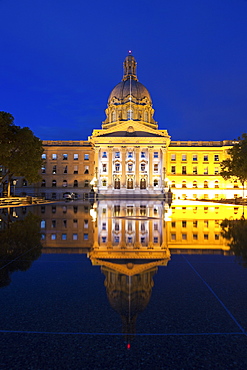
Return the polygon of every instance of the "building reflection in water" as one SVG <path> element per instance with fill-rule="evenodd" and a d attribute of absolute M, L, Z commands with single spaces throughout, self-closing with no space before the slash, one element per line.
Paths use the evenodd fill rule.
<path fill-rule="evenodd" d="M 41 206 L 20 207 L 15 209 L 2 209 L 0 226 L 2 237 L 6 222 L 25 219 L 30 211 L 40 218 L 40 228 L 42 239 L 43 253 L 86 253 L 94 266 L 101 266 L 101 270 L 105 277 L 105 284 L 107 296 L 112 307 L 122 318 L 122 329 L 128 341 L 134 336 L 137 315 L 145 309 L 150 299 L 153 286 L 153 277 L 159 266 L 168 266 L 173 254 L 195 253 L 200 254 L 221 254 L 228 255 L 233 253 L 243 256 L 246 264 L 246 245 L 247 225 L 245 220 L 232 222 L 235 218 L 241 220 L 242 210 L 239 206 L 229 206 L 212 203 L 187 202 L 173 203 L 171 207 L 160 201 L 109 200 L 97 202 L 92 207 L 89 203 L 75 202 L 60 203 Z M 222 233 L 221 222 L 227 218 L 229 222 L 224 224 Z M 2 278 L 2 282 L 6 285 L 9 278 Z M 37 255 L 29 260 L 37 259 Z M 3 246 L 1 251 L 3 255 Z"/>

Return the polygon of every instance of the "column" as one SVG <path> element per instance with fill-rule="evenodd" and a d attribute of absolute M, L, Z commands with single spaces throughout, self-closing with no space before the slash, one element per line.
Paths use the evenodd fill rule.
<path fill-rule="evenodd" d="M 112 181 L 113 177 L 112 168 L 112 155 L 113 149 L 108 147 L 108 188 L 112 188 Z"/>
<path fill-rule="evenodd" d="M 166 147 L 162 146 L 164 147 L 161 147 L 161 187 L 164 189 L 166 185 L 165 186 L 166 170 Z"/>
<path fill-rule="evenodd" d="M 123 148 L 121 148 L 122 164 L 122 177 L 121 188 L 126 188 L 126 148 L 121 147 Z"/>
<path fill-rule="evenodd" d="M 152 179 L 153 181 L 153 175 L 152 177 L 153 173 L 153 149 L 150 149 L 153 147 L 149 147 L 148 149 L 149 161 L 149 169 L 148 174 L 149 172 L 148 184 L 148 188 L 153 188 L 153 184 Z"/>
<path fill-rule="evenodd" d="M 99 147 L 95 147 L 94 152 L 95 150 L 95 176 L 97 180 L 95 185 L 98 191 L 99 185 L 99 177 L 100 179 L 99 175 L 100 171 L 99 172 L 99 167 L 101 164 L 100 165 L 99 155 L 100 149 Z"/>
<path fill-rule="evenodd" d="M 135 149 L 135 186 L 136 188 L 140 188 L 140 180 L 139 176 L 140 166 L 139 162 L 140 154 L 140 149 L 141 148 L 137 147 Z"/>

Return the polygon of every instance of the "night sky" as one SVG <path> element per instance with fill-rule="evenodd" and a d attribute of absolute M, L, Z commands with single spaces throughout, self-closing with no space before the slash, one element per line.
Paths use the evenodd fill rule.
<path fill-rule="evenodd" d="M 11 113 L 15 118 L 15 125 L 30 127 L 36 136 L 44 140 L 87 140 L 94 128 L 99 129 L 104 119 L 108 96 L 115 85 L 121 81 L 123 73 L 123 62 L 130 49 L 137 60 L 137 74 L 140 82 L 144 84 L 150 92 L 155 110 L 155 117 L 160 129 L 167 129 L 173 140 L 214 140 L 235 139 L 247 130 L 247 1 L 243 0 L 127 0 L 123 1 L 95 0 L 0 0 L 0 39 L 1 45 L 0 68 L 0 110 Z"/>

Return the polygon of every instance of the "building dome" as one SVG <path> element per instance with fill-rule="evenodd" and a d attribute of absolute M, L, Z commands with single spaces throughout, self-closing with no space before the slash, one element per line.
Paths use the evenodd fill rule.
<path fill-rule="evenodd" d="M 108 103 L 112 101 L 112 99 L 124 100 L 125 99 L 131 94 L 135 99 L 140 100 L 147 98 L 146 99 L 150 102 L 148 103 L 152 103 L 151 97 L 147 89 L 143 84 L 136 80 L 133 80 L 129 78 L 129 79 L 121 81 L 120 83 L 115 86 L 110 94 L 108 101 Z"/>
<path fill-rule="evenodd" d="M 120 122 L 131 120 L 134 121 L 138 121 L 145 125 L 153 128 L 157 128 L 157 124 L 153 118 L 154 110 L 152 107 L 152 100 L 149 92 L 145 86 L 137 80 L 136 69 L 137 64 L 135 59 L 130 53 L 125 59 L 123 64 L 124 70 L 122 81 L 115 86 L 111 92 L 108 99 L 108 105 L 106 111 L 106 119 L 103 123 L 102 128 L 106 129 L 116 125 Z"/>

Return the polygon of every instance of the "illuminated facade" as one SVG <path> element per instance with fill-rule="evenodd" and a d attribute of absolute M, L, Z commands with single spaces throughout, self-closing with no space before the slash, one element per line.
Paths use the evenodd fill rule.
<path fill-rule="evenodd" d="M 220 169 L 220 162 L 227 157 L 227 151 L 232 145 L 232 141 L 171 141 L 167 130 L 159 130 L 157 123 L 154 119 L 154 111 L 150 94 L 146 87 L 138 81 L 135 58 L 130 54 L 125 59 L 122 81 L 115 86 L 109 96 L 106 111 L 106 118 L 102 125 L 102 129 L 95 129 L 87 141 L 44 141 L 44 165 L 41 171 L 42 181 L 34 186 L 28 185 L 25 179 L 19 179 L 15 189 L 17 195 L 26 194 L 40 195 L 49 199 L 61 199 L 65 193 L 74 193 L 81 199 L 87 199 L 92 188 L 97 194 L 99 199 L 107 198 L 124 199 L 131 197 L 164 199 L 170 189 L 173 194 L 173 199 L 215 199 L 242 197 L 242 190 L 239 182 L 226 181 L 219 175 Z"/>

